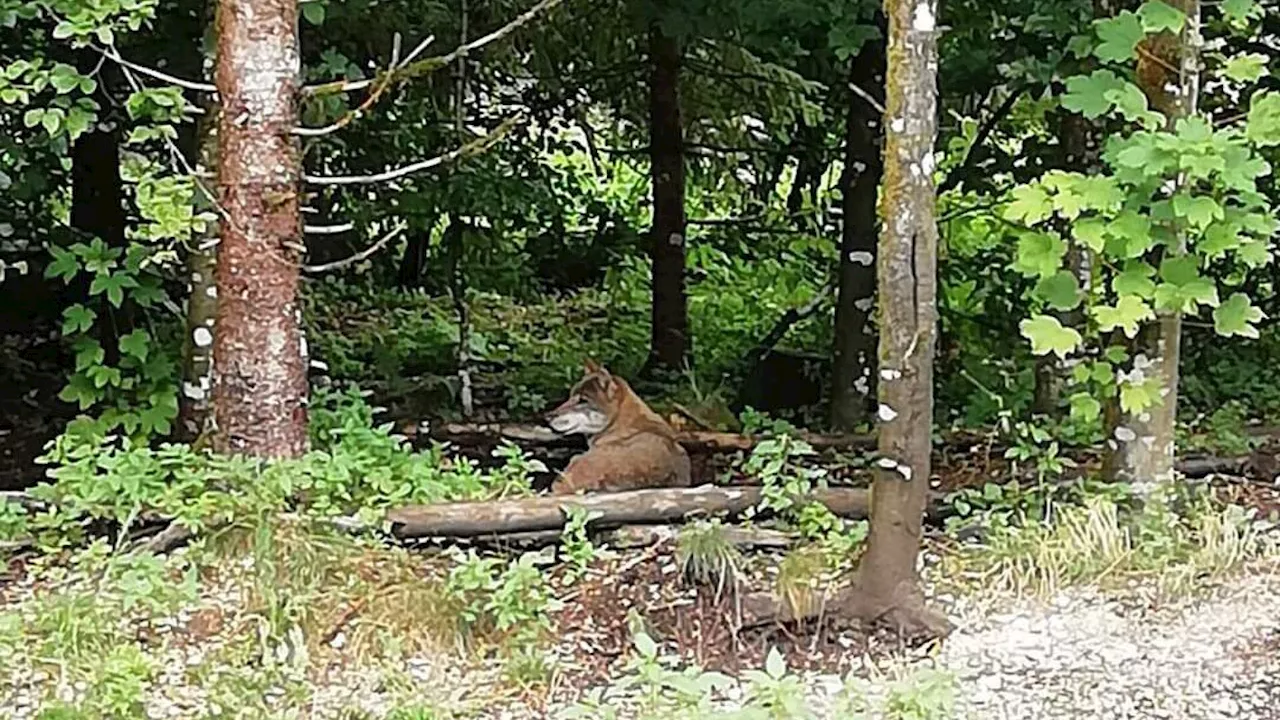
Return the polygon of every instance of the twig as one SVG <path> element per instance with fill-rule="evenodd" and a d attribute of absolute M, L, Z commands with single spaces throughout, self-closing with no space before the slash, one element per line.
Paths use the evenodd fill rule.
<path fill-rule="evenodd" d="M 939 186 L 936 193 L 940 195 L 959 185 L 962 175 L 972 169 L 977 160 L 977 152 L 985 143 L 997 124 L 1005 118 L 1010 113 L 1015 102 L 1029 89 L 1030 85 L 1024 84 L 1014 89 L 996 110 L 991 115 L 978 131 L 973 142 L 968 148 L 963 162 L 950 171 Z"/>
<path fill-rule="evenodd" d="M 297 127 L 292 130 L 293 134 L 305 137 L 318 137 L 336 132 L 361 116 L 380 99 L 396 80 L 397 74 L 405 65 L 399 61 L 400 44 L 400 35 L 396 32 L 393 42 L 392 57 L 387 71 L 373 80 L 377 84 L 360 105 L 346 113 L 332 124 L 318 128 Z M 434 36 L 427 36 L 414 51 L 419 52 L 434 41 Z"/>
<path fill-rule="evenodd" d="M 389 232 L 368 248 L 344 259 L 319 265 L 302 265 L 304 272 L 315 273 L 325 272 L 343 268 L 366 259 L 377 252 L 405 230 L 405 225 L 401 224 Z"/>
<path fill-rule="evenodd" d="M 530 21 L 540 13 L 559 4 L 564 0 L 541 0 L 541 1 L 503 27 L 472 42 L 461 45 L 446 55 L 415 61 L 411 60 L 421 48 L 410 54 L 395 73 L 386 73 L 394 80 L 441 68 L 470 53 L 507 36 Z M 307 96 L 352 91 L 373 85 L 377 78 L 357 81 L 338 81 L 302 88 L 302 93 Z"/>
<path fill-rule="evenodd" d="M 857 84 L 849 81 L 848 86 L 851 91 L 863 99 L 882 115 L 887 114 L 886 107 L 867 91 Z"/>
<path fill-rule="evenodd" d="M 112 61 L 125 68 L 131 69 L 142 74 L 175 86 L 194 91 L 212 93 L 216 95 L 217 89 L 215 85 L 182 79 L 148 67 L 140 65 L 125 59 L 111 45 L 101 49 L 95 45 L 90 44 L 91 48 Z"/>
<path fill-rule="evenodd" d="M 354 229 L 354 223 L 349 222 L 337 225 L 304 225 L 304 233 L 309 234 L 318 235 L 339 234 L 348 232 Z"/>
<path fill-rule="evenodd" d="M 304 181 L 318 185 L 339 185 L 370 184 L 390 181 L 417 172 L 435 167 L 461 157 L 478 154 L 502 138 L 517 124 L 519 116 L 504 121 L 499 127 L 492 132 L 443 155 L 371 175 L 353 176 L 324 176 L 304 175 Z"/>

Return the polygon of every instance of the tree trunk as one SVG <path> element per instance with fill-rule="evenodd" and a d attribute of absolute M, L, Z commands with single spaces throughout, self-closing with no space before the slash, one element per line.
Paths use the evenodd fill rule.
<path fill-rule="evenodd" d="M 947 632 L 946 620 L 924 607 L 918 581 L 917 563 L 931 471 L 931 438 L 933 414 L 933 363 L 937 332 L 936 282 L 937 236 L 933 175 L 937 100 L 937 0 L 884 0 L 889 23 L 886 102 L 885 164 L 880 216 L 884 218 L 877 262 L 879 325 L 879 444 L 868 546 L 858 568 L 854 614 L 868 619 L 888 615 L 900 627 L 935 634 Z"/>
<path fill-rule="evenodd" d="M 680 49 L 676 39 L 665 35 L 656 26 L 650 29 L 649 44 L 652 67 L 650 81 L 650 149 L 654 212 L 651 237 L 652 289 L 652 321 L 650 358 L 646 364 L 647 372 L 658 369 L 679 370 L 689 356 L 687 301 L 684 284 L 686 219 L 684 206 L 685 186 L 684 151 L 679 96 Z"/>
<path fill-rule="evenodd" d="M 881 149 L 883 119 L 879 111 L 857 93 L 851 93 L 849 110 L 846 121 L 844 167 L 841 180 L 843 221 L 839 263 L 839 285 L 835 316 L 831 406 L 831 423 L 836 430 L 850 431 L 869 418 L 868 403 L 875 386 L 874 367 L 876 336 L 870 320 L 875 297 L 875 264 L 878 187 L 883 173 Z M 850 82 L 870 93 L 883 98 L 885 52 L 883 42 L 869 40 L 851 63 Z"/>
<path fill-rule="evenodd" d="M 193 443 L 212 427 L 213 345 L 217 304 L 217 286 L 216 281 L 218 228 L 215 220 L 209 225 L 205 234 L 194 238 L 186 259 L 190 285 L 186 310 L 186 334 L 184 342 L 183 383 L 180 398 L 177 432 L 179 439 Z M 217 169 L 218 145 L 218 128 L 220 105 L 216 98 L 207 97 L 201 104 L 204 112 L 196 122 L 195 164 L 199 172 L 211 174 Z M 194 200 L 196 212 L 211 212 L 216 216 L 215 205 L 202 189 L 197 189 Z M 216 9 L 211 6 L 205 11 L 207 15 L 216 17 Z"/>
<path fill-rule="evenodd" d="M 225 213 L 217 259 L 218 302 L 214 343 L 216 446 L 219 451 L 265 457 L 290 457 L 305 452 L 307 437 L 307 364 L 300 331 L 300 309 L 297 298 L 302 242 L 300 211 L 300 153 L 292 131 L 296 124 L 300 58 L 297 35 L 298 0 L 220 0 L 217 17 L 218 53 L 215 78 L 223 106 L 218 128 L 218 195 Z"/>
<path fill-rule="evenodd" d="M 1181 334 L 1181 313 L 1157 310 L 1157 321 L 1145 326 L 1131 345 L 1134 370 L 1145 376 L 1159 378 L 1161 389 L 1157 404 L 1137 414 L 1121 412 L 1110 443 L 1111 452 L 1107 463 L 1112 479 L 1145 485 L 1173 478 Z M 1198 0 L 1171 0 L 1170 4 L 1186 13 L 1187 21 L 1177 42 L 1153 44 L 1153 48 L 1170 48 L 1167 56 L 1141 60 L 1136 79 L 1152 107 L 1166 114 L 1166 130 L 1172 131 L 1178 120 L 1196 113 L 1199 89 L 1198 48 L 1200 9 Z M 1178 232 L 1178 247 L 1170 248 L 1173 254 L 1185 254 L 1185 234 Z M 1142 62 L 1153 62 L 1156 72 L 1143 72 Z M 1172 77 L 1166 68 L 1179 68 L 1179 74 Z"/>

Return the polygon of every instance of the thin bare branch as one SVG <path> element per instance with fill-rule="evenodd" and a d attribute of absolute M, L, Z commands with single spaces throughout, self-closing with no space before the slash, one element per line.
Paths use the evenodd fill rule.
<path fill-rule="evenodd" d="M 322 176 L 304 175 L 304 181 L 317 185 L 347 185 L 380 183 L 392 180 L 435 167 L 454 160 L 479 154 L 505 136 L 519 121 L 518 115 L 505 121 L 492 132 L 443 155 L 396 168 L 375 174 L 356 176 Z"/>
<path fill-rule="evenodd" d="M 354 229 L 354 223 L 350 222 L 336 225 L 304 225 L 304 234 L 320 235 L 337 234 L 348 232 Z"/>
<path fill-rule="evenodd" d="M 96 51 L 124 68 L 130 69 L 142 74 L 172 85 L 197 92 L 204 92 L 216 94 L 217 90 L 215 86 L 211 84 L 182 79 L 148 67 L 137 64 L 122 57 L 114 47 L 99 48 L 93 45 L 89 45 Z"/>
<path fill-rule="evenodd" d="M 354 109 L 346 113 L 332 124 L 318 128 L 297 127 L 293 129 L 293 134 L 304 137 L 318 137 L 334 133 L 361 116 L 376 103 L 393 84 L 397 77 L 397 72 L 405 65 L 399 60 L 400 48 L 400 36 L 397 32 L 394 37 L 391 60 L 388 67 L 388 71 L 376 77 L 374 90 Z M 434 36 L 429 36 L 416 47 L 413 53 L 418 53 L 434 41 Z"/>
<path fill-rule="evenodd" d="M 886 110 L 883 104 L 867 91 L 855 83 L 851 82 L 847 84 L 850 90 L 870 104 L 874 109 L 882 115 L 886 114 Z"/>
<path fill-rule="evenodd" d="M 366 259 L 374 254 L 384 247 L 392 240 L 404 232 L 406 228 L 405 224 L 400 224 L 389 232 L 376 242 L 358 253 L 338 261 L 317 265 L 303 265 L 302 270 L 309 273 L 318 273 L 332 271 L 346 267 Z"/>
<path fill-rule="evenodd" d="M 505 37 L 526 24 L 539 14 L 560 4 L 564 0 L 541 0 L 538 3 L 506 25 L 488 34 L 468 43 L 461 45 L 446 55 L 416 61 L 412 60 L 421 49 L 415 49 L 395 71 L 387 71 L 384 75 L 392 76 L 388 80 L 398 80 L 437 70 L 481 48 Z M 353 81 L 337 81 L 303 88 L 302 92 L 306 95 L 330 94 L 355 90 L 370 86 L 380 79 L 376 78 L 367 80 Z"/>

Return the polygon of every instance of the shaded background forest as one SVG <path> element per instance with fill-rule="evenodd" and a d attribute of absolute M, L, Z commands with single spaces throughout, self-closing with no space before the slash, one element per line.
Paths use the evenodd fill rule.
<path fill-rule="evenodd" d="M 557 401 L 589 355 L 629 379 L 662 411 L 678 407 L 712 425 L 735 428 L 747 406 L 814 428 L 868 429 L 867 367 L 876 349 L 868 311 L 874 290 L 875 195 L 866 166 L 878 164 L 878 88 L 883 36 L 874 3 L 773 2 L 580 2 L 561 5 L 457 62 L 390 83 L 372 111 L 351 119 L 345 112 L 360 94 L 312 92 L 302 104 L 308 127 L 343 121 L 340 131 L 304 138 L 305 166 L 310 174 L 362 176 L 464 145 L 518 114 L 524 120 L 483 153 L 386 183 L 313 186 L 308 190 L 304 320 L 315 380 L 367 390 L 396 420 L 534 418 Z M 31 459 L 77 410 L 118 408 L 130 425 L 162 436 L 178 430 L 183 355 L 190 351 L 187 291 L 200 300 L 202 273 L 185 265 L 214 215 L 185 169 L 197 165 L 200 104 L 144 69 L 193 80 L 204 76 L 209 9 L 197 3 L 121 4 L 125 15 L 155 13 L 151 26 L 75 49 L 16 21 L 23 6 L 0 10 L 3 53 L 0 232 L 7 484 L 34 480 Z M 1068 416 L 1050 363 L 1033 356 L 1017 328 L 1033 303 L 1033 282 L 1015 266 L 1020 227 L 1001 214 L 1011 188 L 1055 168 L 1087 170 L 1069 151 L 1076 114 L 1061 107 L 1062 79 L 1081 64 L 1070 43 L 1099 11 L 1089 2 L 947 2 L 941 19 L 939 211 L 941 236 L 938 420 L 943 426 L 992 427 L 1031 419 L 1066 445 L 1099 442 L 1100 420 Z M 347 2 L 303 4 L 302 42 L 306 82 L 370 77 L 431 35 L 427 55 L 439 54 L 504 25 L 529 8 L 511 3 Z M 1276 326 L 1266 319 L 1259 338 L 1217 342 L 1211 326 L 1187 322 L 1179 413 L 1191 429 L 1274 421 L 1279 408 Z M 1252 92 L 1276 86 L 1265 73 L 1232 93 L 1206 93 L 1201 104 L 1214 116 L 1239 116 Z M 1277 313 L 1273 266 L 1249 277 L 1249 296 L 1271 318 Z M 663 164 L 684 169 L 683 203 L 655 211 L 652 198 L 679 191 Z M 1223 53 L 1262 51 L 1278 20 L 1269 12 L 1260 33 Z M 348 262 L 396 225 L 404 231 L 357 263 Z M 148 349 L 136 357 L 117 348 L 141 329 Z M 683 245 L 650 241 L 654 225 L 682 233 Z M 60 261 L 88 268 L 68 284 L 57 277 Z M 87 298 L 94 317 L 67 316 L 67 307 Z M 106 122 L 87 123 L 85 101 L 100 105 Z M 474 408 L 467 414 L 463 382 L 474 383 Z M 106 48 L 143 70 L 104 59 Z"/>

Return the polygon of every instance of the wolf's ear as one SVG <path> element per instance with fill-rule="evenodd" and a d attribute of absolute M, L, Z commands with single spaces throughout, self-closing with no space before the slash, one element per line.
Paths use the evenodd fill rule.
<path fill-rule="evenodd" d="M 589 358 L 584 361 L 584 369 L 587 374 L 593 374 L 601 371 L 603 368 L 590 358 Z"/>

